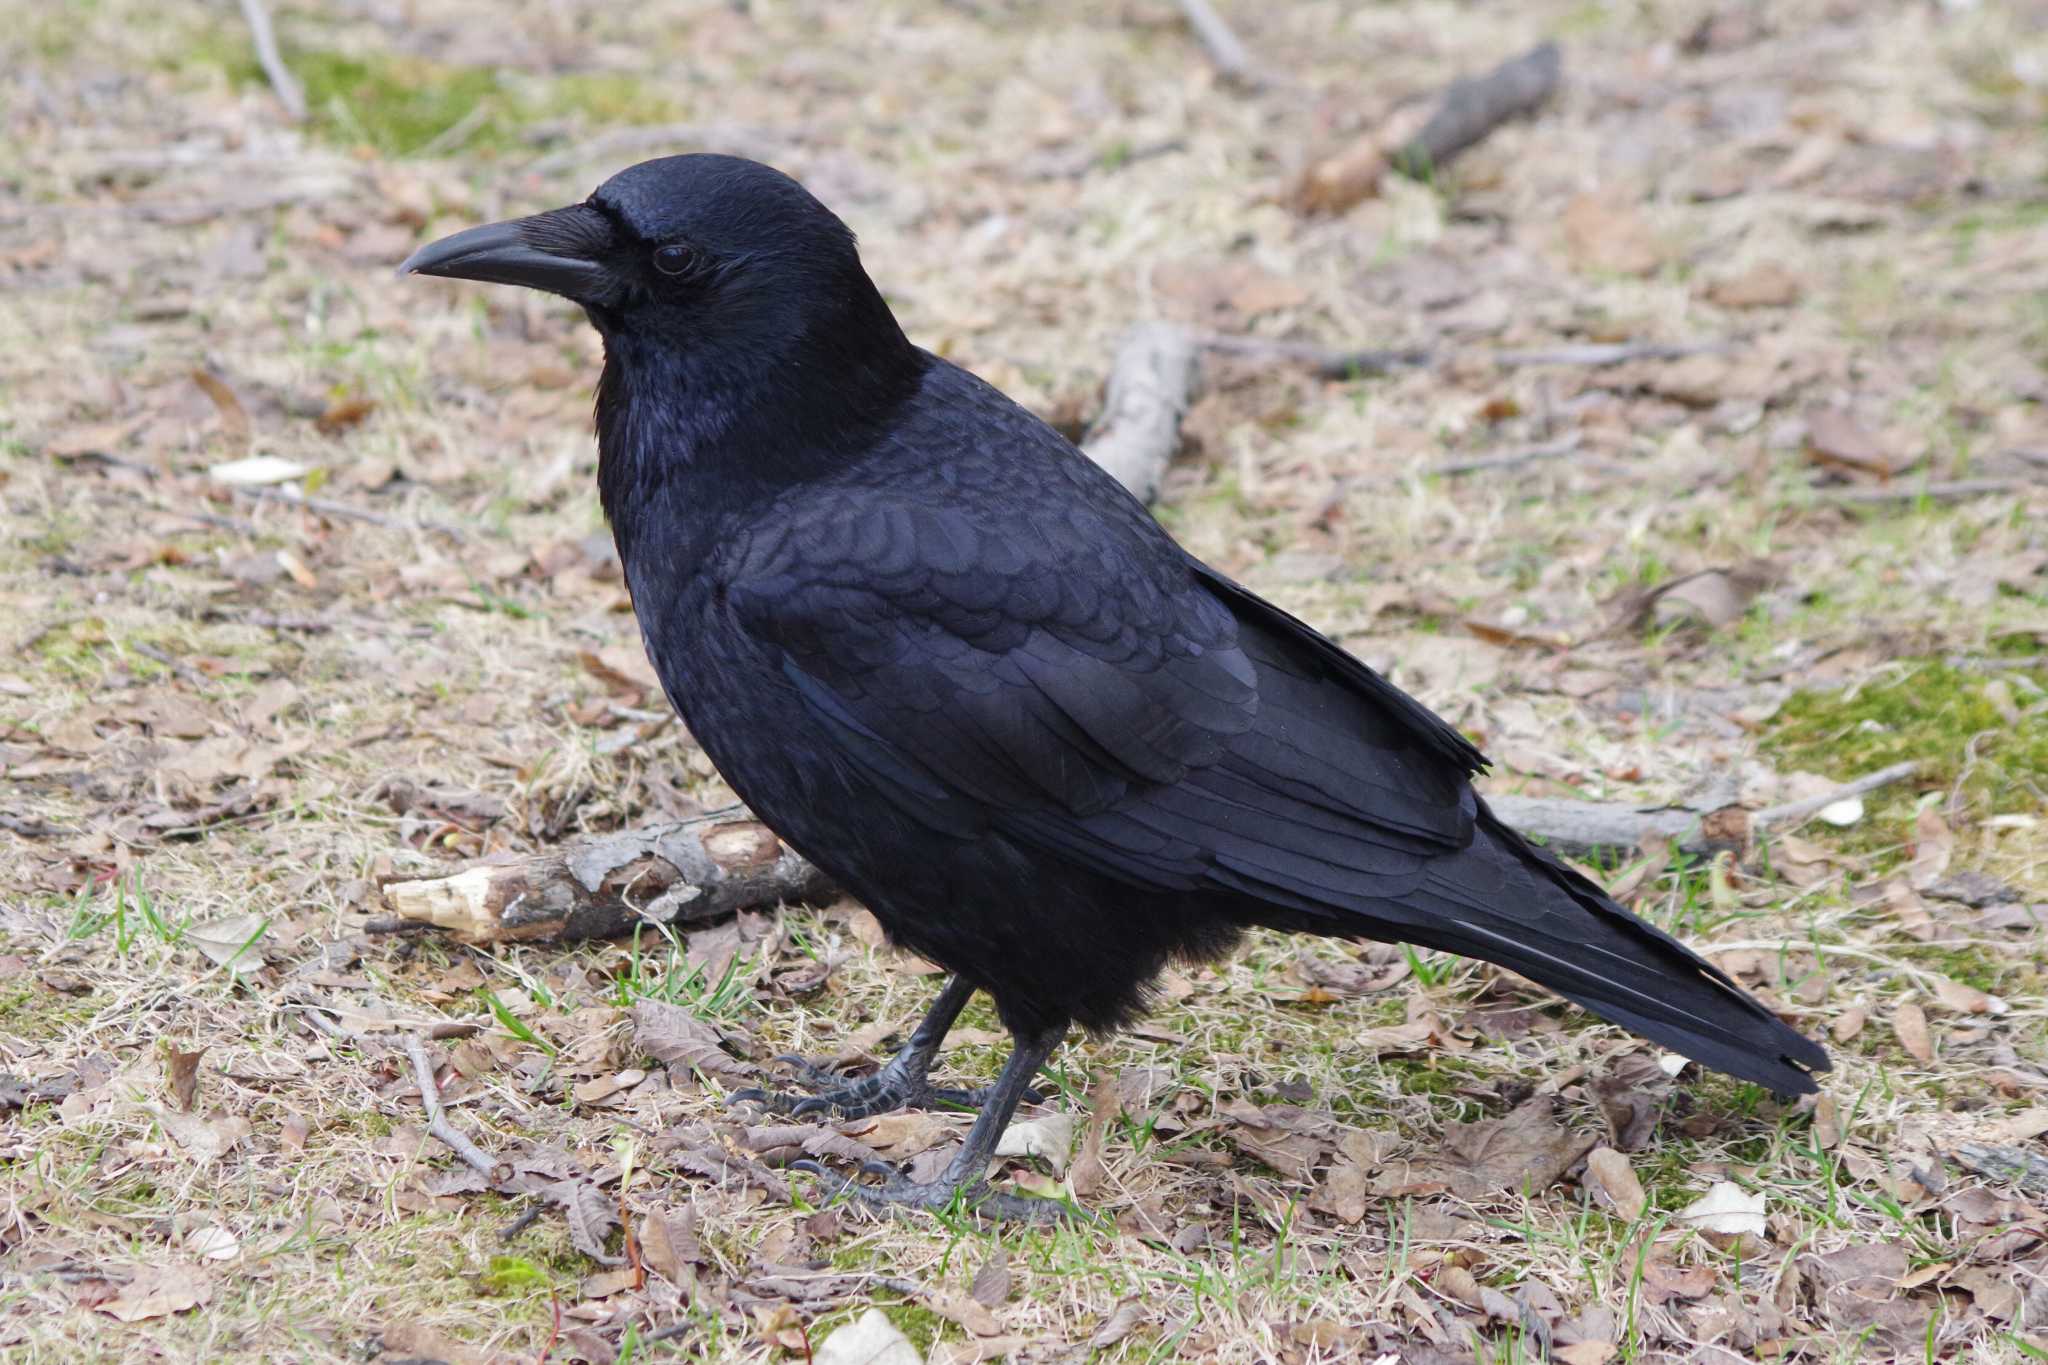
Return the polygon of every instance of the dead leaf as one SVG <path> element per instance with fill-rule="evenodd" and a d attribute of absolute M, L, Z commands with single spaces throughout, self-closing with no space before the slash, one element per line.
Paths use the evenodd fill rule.
<path fill-rule="evenodd" d="M 608 1254 L 603 1243 L 611 1230 L 619 1225 L 616 1203 L 587 1178 L 569 1178 L 547 1184 L 539 1190 L 540 1194 L 563 1209 L 573 1243 L 580 1252 L 603 1265 L 615 1266 L 623 1263 L 624 1258 Z"/>
<path fill-rule="evenodd" d="M 1709 301 L 1726 308 L 1739 309 L 1786 306 L 1798 301 L 1803 291 L 1801 280 L 1789 270 L 1776 264 L 1766 263 L 1751 268 L 1739 274 L 1717 280 L 1707 287 L 1705 295 Z"/>
<path fill-rule="evenodd" d="M 643 1261 L 651 1269 L 677 1287 L 686 1287 L 695 1281 L 694 1262 L 700 1254 L 695 1228 L 695 1205 L 688 1205 L 678 1214 L 672 1215 L 651 1209 L 643 1215 L 638 1232 Z"/>
<path fill-rule="evenodd" d="M 226 1261 L 233 1259 L 239 1252 L 239 1241 L 231 1231 L 218 1225 L 209 1224 L 196 1229 L 186 1236 L 184 1244 L 186 1250 L 205 1259 Z"/>
<path fill-rule="evenodd" d="M 1310 1198 L 1310 1208 L 1327 1213 L 1349 1226 L 1355 1226 L 1362 1221 L 1367 1208 L 1368 1184 L 1364 1170 L 1351 1161 L 1339 1161 L 1333 1164 L 1326 1178 Z"/>
<path fill-rule="evenodd" d="M 266 917 L 251 913 L 226 917 L 187 927 L 184 938 L 208 959 L 236 975 L 255 972 L 265 964 L 259 944 L 270 923 Z"/>
<path fill-rule="evenodd" d="M 1120 1303 L 1117 1307 L 1089 1339 L 1088 1348 L 1094 1351 L 1106 1350 L 1124 1339 L 1146 1316 L 1142 1300 L 1128 1299 Z"/>
<path fill-rule="evenodd" d="M 1011 1294 L 1012 1282 L 1007 1253 L 999 1242 L 972 1279 L 971 1296 L 986 1308 L 993 1309 L 1005 1303 Z"/>
<path fill-rule="evenodd" d="M 1501 1118 L 1451 1125 L 1445 1133 L 1441 1151 L 1415 1164 L 1413 1182 L 1441 1181 L 1460 1198 L 1475 1199 L 1505 1190 L 1540 1190 L 1549 1186 L 1593 1146 L 1596 1138 L 1571 1131 L 1555 1122 L 1553 1097 L 1536 1096 Z"/>
<path fill-rule="evenodd" d="M 1868 1012 L 1863 1006 L 1851 1006 L 1840 1013 L 1830 1026 L 1830 1034 L 1838 1043 L 1847 1043 L 1860 1034 L 1868 1019 Z"/>
<path fill-rule="evenodd" d="M 1647 1205 L 1647 1196 L 1627 1157 L 1611 1148 L 1602 1146 L 1595 1149 L 1587 1155 L 1587 1173 L 1598 1191 L 1619 1216 L 1631 1222 L 1640 1217 Z"/>
<path fill-rule="evenodd" d="M 1708 1264 L 1680 1268 L 1667 1261 L 1652 1259 L 1643 1266 L 1643 1286 L 1646 1297 L 1653 1303 L 1662 1304 L 1674 1299 L 1694 1300 L 1704 1297 L 1714 1289 L 1717 1277 L 1714 1268 Z"/>
<path fill-rule="evenodd" d="M 923 1358 L 915 1347 L 880 1309 L 870 1308 L 856 1320 L 836 1329 L 814 1348 L 812 1365 L 924 1365 Z"/>
<path fill-rule="evenodd" d="M 1915 823 L 1914 857 L 1907 870 L 1907 878 L 1915 890 L 1924 891 L 1941 880 L 1953 858 L 1955 838 L 1952 830 L 1936 808 L 1930 807 L 1918 812 Z"/>
<path fill-rule="evenodd" d="M 191 378 L 213 403 L 219 416 L 224 443 L 233 451 L 247 450 L 251 437 L 251 424 L 247 412 L 232 389 L 223 379 L 204 369 L 193 369 Z"/>
<path fill-rule="evenodd" d="M 164 1060 L 167 1081 L 174 1101 L 180 1110 L 190 1114 L 194 1107 L 198 1082 L 198 1063 L 208 1049 L 204 1047 L 188 1052 L 180 1049 L 168 1040 L 159 1039 L 159 1050 Z"/>
<path fill-rule="evenodd" d="M 1887 480 L 1907 467 L 1911 461 L 1894 455 L 1876 435 L 1863 426 L 1848 412 L 1835 408 L 1824 408 L 1811 413 L 1808 418 L 1806 453 L 1813 463 L 1841 471 Z"/>
<path fill-rule="evenodd" d="M 1096 1079 L 1089 1096 L 1089 1116 L 1079 1150 L 1072 1164 L 1069 1183 L 1076 1197 L 1085 1200 L 1095 1194 L 1108 1175 L 1100 1153 L 1107 1128 L 1124 1111 L 1116 1075 L 1107 1071 Z"/>
<path fill-rule="evenodd" d="M 1034 1157 L 1044 1160 L 1057 1177 L 1064 1174 L 1072 1147 L 1075 1123 L 1072 1114 L 1054 1113 L 1040 1118 L 1013 1123 L 1006 1129 L 994 1150 L 994 1155 L 1012 1157 Z"/>
<path fill-rule="evenodd" d="M 1606 1365 L 1616 1357 L 1619 1348 L 1614 1344 L 1606 1341 L 1587 1340 L 1556 1347 L 1552 1353 L 1552 1358 L 1564 1365 Z"/>
<path fill-rule="evenodd" d="M 2009 1268 L 2002 1273 L 1987 1266 L 1967 1266 L 1954 1274 L 1949 1282 L 1969 1292 L 1978 1309 L 1990 1318 L 2009 1322 L 2017 1318 L 2023 1297 L 2015 1282 L 2016 1270 Z"/>
<path fill-rule="evenodd" d="M 1630 276 L 1648 275 L 1664 263 L 1664 251 L 1649 227 L 1634 206 L 1616 196 L 1583 193 L 1573 198 L 1564 208 L 1563 221 L 1566 245 L 1575 263 L 1583 269 Z"/>
<path fill-rule="evenodd" d="M 750 1079 L 753 1071 L 723 1051 L 718 1034 L 710 1025 L 679 1005 L 644 999 L 634 1006 L 633 1017 L 635 1042 L 647 1054 L 663 1064 L 726 1079 Z"/>
<path fill-rule="evenodd" d="M 1732 1182 L 1722 1181 L 1712 1186 L 1707 1194 L 1680 1212 L 1679 1219 L 1701 1230 L 1730 1236 L 1751 1235 L 1762 1237 L 1766 1231 L 1766 1197 L 1761 1191 L 1751 1194 Z"/>
<path fill-rule="evenodd" d="M 375 400 L 359 395 L 344 397 L 339 397 L 329 402 L 326 408 L 315 420 L 316 428 L 324 434 L 333 435 L 359 424 L 377 408 Z"/>
<path fill-rule="evenodd" d="M 1892 1014 L 1892 1027 L 1899 1041 L 1911 1057 L 1923 1063 L 1932 1063 L 1934 1050 L 1924 1012 L 1918 1004 L 1907 1000 L 1898 1005 Z"/>
<path fill-rule="evenodd" d="M 203 1271 L 191 1263 L 173 1262 L 140 1269 L 132 1280 L 114 1297 L 98 1305 L 99 1311 L 107 1312 L 124 1322 L 135 1322 L 183 1312 L 210 1302 L 213 1288 Z"/>
<path fill-rule="evenodd" d="M 254 1131 L 250 1120 L 237 1116 L 214 1118 L 151 1106 L 151 1110 L 165 1131 L 189 1157 L 201 1166 L 210 1165 L 238 1145 Z"/>
<path fill-rule="evenodd" d="M 310 472 L 309 466 L 273 455 L 259 455 L 210 465 L 207 474 L 216 482 L 236 486 L 257 486 L 278 484 L 300 479 Z"/>

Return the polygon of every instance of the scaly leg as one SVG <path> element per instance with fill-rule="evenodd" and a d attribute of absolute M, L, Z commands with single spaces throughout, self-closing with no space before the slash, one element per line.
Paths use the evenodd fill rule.
<path fill-rule="evenodd" d="M 863 1173 L 883 1176 L 881 1185 L 866 1185 L 834 1175 L 815 1161 L 803 1160 L 790 1163 L 789 1169 L 808 1171 L 840 1182 L 834 1193 L 841 1193 L 877 1208 L 942 1211 L 961 1196 L 972 1211 L 995 1218 L 1045 1222 L 1070 1212 L 1059 1202 L 994 1193 L 985 1186 L 986 1171 L 997 1144 L 1028 1089 L 1028 1084 L 1062 1039 L 1066 1029 L 1057 1027 L 1029 1037 L 1018 1035 L 1013 1052 L 976 1119 L 963 1148 L 937 1180 L 923 1183 L 907 1180 L 900 1171 L 875 1163 L 865 1163 Z"/>
<path fill-rule="evenodd" d="M 758 1088 L 734 1092 L 729 1103 L 752 1102 L 793 1117 L 833 1111 L 845 1117 L 863 1117 L 905 1108 L 929 1108 L 942 1103 L 977 1108 L 990 1096 L 988 1089 L 964 1090 L 931 1086 L 928 1076 L 942 1042 L 975 988 L 957 975 L 949 982 L 903 1048 L 873 1076 L 853 1080 L 799 1056 L 785 1055 L 776 1059 L 794 1066 L 799 1083 L 817 1093 L 797 1098 Z"/>

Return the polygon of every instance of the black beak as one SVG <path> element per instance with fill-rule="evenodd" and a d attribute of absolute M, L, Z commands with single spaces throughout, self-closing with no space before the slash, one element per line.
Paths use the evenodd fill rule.
<path fill-rule="evenodd" d="M 610 224 L 601 212 L 581 204 L 526 217 L 467 229 L 420 248 L 402 263 L 398 272 L 517 285 L 559 294 L 580 302 L 602 302 L 616 282 L 604 262 L 616 240 Z"/>

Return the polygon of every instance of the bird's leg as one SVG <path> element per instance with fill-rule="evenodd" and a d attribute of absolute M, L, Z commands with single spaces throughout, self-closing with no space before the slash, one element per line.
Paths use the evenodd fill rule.
<path fill-rule="evenodd" d="M 882 1184 L 867 1185 L 833 1175 L 817 1162 L 805 1160 L 790 1163 L 789 1169 L 806 1171 L 839 1181 L 836 1191 L 879 1209 L 912 1209 L 936 1213 L 950 1207 L 958 1198 L 967 1209 L 990 1217 L 1023 1221 L 1050 1221 L 1070 1211 L 1067 1205 L 1054 1201 L 990 1192 L 985 1183 L 988 1164 L 1031 1080 L 1063 1038 L 1066 1028 L 1056 1027 L 1031 1036 L 1018 1034 L 1013 1052 L 981 1108 L 963 1147 L 935 1182 L 912 1182 L 897 1169 L 875 1162 L 864 1163 L 862 1173 L 883 1176 Z"/>
<path fill-rule="evenodd" d="M 846 1117 L 860 1117 L 906 1108 L 931 1107 L 940 1103 L 979 1108 L 988 1097 L 988 1089 L 967 1090 L 933 1087 L 928 1080 L 929 1072 L 943 1040 L 976 988 L 958 975 L 951 980 L 914 1031 L 906 1045 L 873 1076 L 853 1080 L 799 1056 L 787 1055 L 776 1059 L 793 1065 L 800 1083 L 815 1093 L 798 1098 L 759 1089 L 742 1090 L 730 1096 L 732 1102 L 753 1102 L 793 1116 L 835 1112 Z"/>

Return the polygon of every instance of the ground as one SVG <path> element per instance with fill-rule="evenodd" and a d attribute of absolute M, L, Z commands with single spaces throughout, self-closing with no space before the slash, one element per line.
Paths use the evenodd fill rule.
<path fill-rule="evenodd" d="M 286 4 L 275 19 L 311 116 L 287 122 L 233 6 L 7 5 L 0 235 L 0 1240 L 0 1347 L 10 1359 L 855 1359 L 846 1327 L 876 1308 L 912 1343 L 881 1359 L 1875 1360 L 2048 1359 L 2042 1167 L 2019 1189 L 1975 1168 L 2042 1158 L 2048 1103 L 2042 912 L 2048 897 L 2048 138 L 2048 12 L 2036 3 L 1218 3 L 1254 58 L 1254 84 L 1222 82 L 1172 3 Z M 1157 510 L 1194 549 L 1338 637 L 1484 743 L 1496 792 L 1762 808 L 1909 758 L 1917 775 L 1711 863 L 1648 847 L 1596 869 L 1643 914 L 1684 934 L 1834 1052 L 1818 1105 L 1700 1074 L 1477 963 L 1259 936 L 1228 961 L 1173 972 L 1144 1029 L 1066 1045 L 1014 1180 L 1098 1215 L 1045 1229 L 814 1210 L 815 1182 L 778 1169 L 802 1149 L 942 1160 L 958 1115 L 794 1127 L 722 1105 L 791 1049 L 871 1063 L 937 988 L 845 902 L 608 943 L 468 948 L 428 935 L 368 935 L 382 884 L 731 802 L 651 684 L 591 491 L 595 337 L 558 300 L 392 276 L 392 265 L 435 232 L 569 201 L 644 154 L 732 150 L 784 165 L 847 217 L 908 332 L 1067 426 L 1086 421 L 1122 329 L 1143 317 L 1330 347 L 1423 347 L 1431 363 L 1328 378 L 1275 358 L 1214 353 Z M 1562 47 L 1557 98 L 1433 175 L 1315 214 L 1296 195 L 1304 172 L 1546 36 Z M 450 1125 L 514 1170 L 475 1174 L 428 1134 L 407 1039 L 425 1030 Z M 978 1002 L 944 1064 L 948 1076 L 992 1076 L 1002 1039 Z M 1606 365 L 1584 347 L 1619 341 L 1682 349 Z"/>

